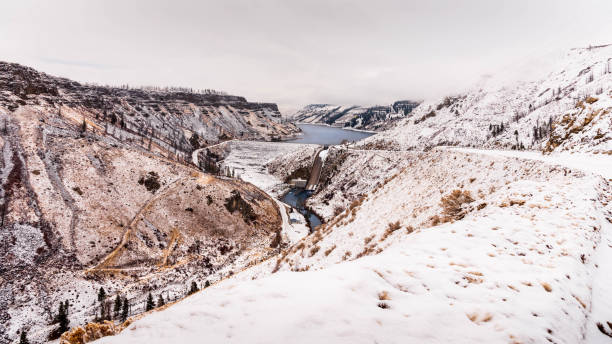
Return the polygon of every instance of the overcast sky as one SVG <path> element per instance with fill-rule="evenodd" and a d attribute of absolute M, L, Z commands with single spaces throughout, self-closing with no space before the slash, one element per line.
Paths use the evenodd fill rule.
<path fill-rule="evenodd" d="M 309 103 L 386 104 L 399 99 L 421 99 L 456 91 L 472 83 L 483 74 L 506 68 L 528 57 L 553 50 L 612 42 L 612 0 L 507 0 L 365 1 L 275 0 L 218 0 L 212 1 L 162 0 L 66 0 L 42 1 L 22 0 L 3 0 L 0 6 L 0 60 L 22 63 L 51 74 L 68 77 L 79 81 L 118 85 L 166 85 L 216 89 L 243 96 L 252 101 L 277 102 L 285 112 Z"/>

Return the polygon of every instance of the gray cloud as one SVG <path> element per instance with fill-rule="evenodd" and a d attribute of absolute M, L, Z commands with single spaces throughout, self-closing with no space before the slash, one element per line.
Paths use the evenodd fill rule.
<path fill-rule="evenodd" d="M 419 99 L 451 92 L 471 84 L 483 74 L 506 68 L 535 55 L 557 50 L 612 41 L 611 1 L 529 0 L 345 1 L 244 0 L 240 1 L 80 0 L 34 1 L 3 1 L 0 8 L 0 59 L 26 64 L 47 72 L 86 82 L 140 85 L 178 85 L 199 88 L 214 88 L 245 96 L 251 100 L 277 102 L 285 110 L 316 102 L 370 104 L 381 104 L 404 98 Z"/>

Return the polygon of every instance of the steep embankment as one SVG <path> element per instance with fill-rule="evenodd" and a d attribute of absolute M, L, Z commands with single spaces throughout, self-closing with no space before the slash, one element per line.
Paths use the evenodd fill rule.
<path fill-rule="evenodd" d="M 135 98 L 133 91 L 95 88 L 100 94 L 92 95 L 94 88 L 76 85 L 74 90 L 65 93 L 69 84 L 53 84 L 59 80 L 38 74 L 11 79 L 2 65 L 2 103 L 0 107 L 0 175 L 2 186 L 0 249 L 0 343 L 17 338 L 20 330 L 29 329 L 29 339 L 44 343 L 55 325 L 49 325 L 56 313 L 60 302 L 68 301 L 70 326 L 77 326 L 109 312 L 116 294 L 125 297 L 131 306 L 130 315 L 141 312 L 148 292 L 170 299 L 183 296 L 192 280 L 201 286 L 205 280 L 215 281 L 275 253 L 281 226 L 281 216 L 276 202 L 254 186 L 238 180 L 207 175 L 186 164 L 180 164 L 181 147 L 168 144 L 173 132 L 184 132 L 185 128 L 177 124 L 183 114 L 134 112 L 129 121 L 148 118 L 165 130 L 154 137 L 143 137 L 128 124 L 107 122 L 109 117 Z M 83 103 L 100 96 L 101 106 L 112 105 L 105 120 L 96 106 L 88 107 Z M 17 87 L 23 81 L 28 89 L 18 98 L 5 87 Z M 110 297 L 103 303 L 97 302 L 97 291 L 102 286 Z M 168 107 L 177 106 L 178 100 L 164 102 Z M 125 98 L 117 98 L 115 92 L 125 92 Z M 213 120 L 214 116 L 203 116 L 199 119 Z M 113 93 L 106 96 L 100 89 Z"/>
<path fill-rule="evenodd" d="M 306 106 L 292 115 L 292 119 L 299 122 L 318 124 L 326 124 L 334 126 L 348 127 L 365 130 L 384 130 L 389 128 L 398 121 L 408 116 L 413 109 L 418 106 L 418 102 L 405 100 L 403 101 L 398 101 L 388 106 L 381 106 L 365 107 L 353 105 L 351 106 L 346 106 L 326 104 L 311 104 Z"/>
<path fill-rule="evenodd" d="M 510 80 L 502 74 L 484 80 L 472 90 L 464 93 L 424 102 L 412 112 L 410 117 L 399 122 L 395 128 L 364 140 L 362 147 L 384 149 L 426 149 L 440 145 L 451 145 L 492 148 L 545 150 L 564 149 L 606 153 L 611 151 L 612 132 L 611 127 L 612 118 L 610 114 L 612 91 L 612 46 L 573 49 L 561 58 L 551 57 L 537 65 L 528 65 L 529 69 L 538 71 L 530 74 L 515 72 L 525 78 L 518 81 Z M 543 70 L 550 71 L 547 75 L 538 77 Z"/>

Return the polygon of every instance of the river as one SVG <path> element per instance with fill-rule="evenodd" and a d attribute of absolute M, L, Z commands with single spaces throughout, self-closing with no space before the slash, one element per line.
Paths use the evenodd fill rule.
<path fill-rule="evenodd" d="M 373 133 L 350 130 L 340 128 L 321 125 L 303 124 L 298 124 L 302 131 L 302 135 L 296 139 L 284 142 L 308 144 L 318 144 L 327 146 L 340 144 L 344 141 L 358 141 L 374 134 Z M 305 202 L 312 192 L 299 188 L 292 188 L 282 196 L 281 201 L 297 209 L 307 220 L 311 232 L 323 221 L 305 206 Z"/>

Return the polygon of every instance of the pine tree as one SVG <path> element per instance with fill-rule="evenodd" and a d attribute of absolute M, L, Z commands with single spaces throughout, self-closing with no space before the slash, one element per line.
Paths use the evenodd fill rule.
<path fill-rule="evenodd" d="M 210 286 L 210 282 L 207 280 L 206 279 L 204 288 L 208 288 Z"/>
<path fill-rule="evenodd" d="M 153 294 L 149 293 L 146 304 L 146 311 L 149 311 L 156 307 L 155 306 L 152 295 Z"/>
<path fill-rule="evenodd" d="M 165 302 L 162 295 L 160 294 L 158 299 L 157 306 L 158 307 L 160 307 L 165 305 Z"/>
<path fill-rule="evenodd" d="M 25 330 L 22 330 L 20 337 L 20 339 L 19 344 L 29 344 L 29 342 L 27 338 L 27 334 Z"/>
<path fill-rule="evenodd" d="M 102 303 L 100 306 L 100 321 L 103 321 L 107 319 L 106 309 L 104 304 Z"/>
<path fill-rule="evenodd" d="M 86 132 L 87 128 L 87 124 L 84 118 L 83 121 L 81 125 L 81 131 L 82 133 Z"/>
<path fill-rule="evenodd" d="M 98 301 L 103 302 L 106 297 L 106 293 L 104 289 L 102 288 L 104 287 L 100 287 L 98 295 Z"/>
<path fill-rule="evenodd" d="M 129 315 L 129 303 L 126 297 L 123 300 L 123 308 L 121 316 L 121 320 L 123 321 L 127 320 L 127 319 Z"/>
<path fill-rule="evenodd" d="M 58 333 L 60 334 L 65 332 L 69 330 L 69 321 L 67 315 L 67 311 L 65 306 L 64 303 L 60 302 L 57 318 L 59 324 Z"/>
<path fill-rule="evenodd" d="M 191 285 L 191 287 L 188 293 L 188 295 L 190 295 L 198 291 L 199 291 L 199 289 L 196 282 L 194 280 Z"/>
<path fill-rule="evenodd" d="M 117 295 L 114 304 L 114 318 L 118 318 L 119 314 L 121 310 L 122 305 L 122 301 L 119 295 Z"/>

